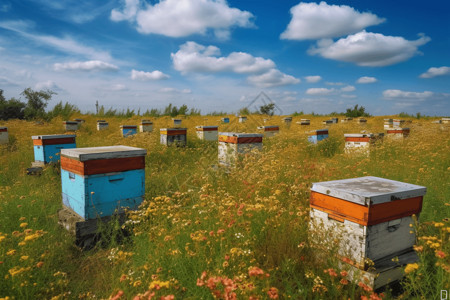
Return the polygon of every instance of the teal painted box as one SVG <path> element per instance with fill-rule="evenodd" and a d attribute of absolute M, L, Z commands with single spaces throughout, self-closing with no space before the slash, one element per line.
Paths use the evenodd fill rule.
<path fill-rule="evenodd" d="M 120 126 L 120 130 L 121 132 L 123 137 L 127 137 L 133 135 L 137 133 L 137 125 L 122 125 Z"/>
<path fill-rule="evenodd" d="M 72 148 L 76 148 L 76 135 L 40 135 L 36 136 L 32 136 L 34 150 L 34 154 L 35 162 L 40 162 L 45 163 L 56 162 L 60 160 L 60 153 L 62 149 Z"/>
<path fill-rule="evenodd" d="M 145 192 L 145 163 L 146 149 L 124 146 L 108 146 L 106 147 L 95 147 L 71 149 L 63 149 L 61 153 L 61 169 L 62 201 L 64 205 L 86 220 L 104 217 L 123 212 L 125 208 L 130 209 L 137 209 L 143 200 Z"/>
<path fill-rule="evenodd" d="M 328 129 L 322 129 L 320 130 L 316 130 L 309 136 L 308 137 L 308 141 L 311 143 L 316 144 L 321 141 L 327 138 L 328 138 Z"/>

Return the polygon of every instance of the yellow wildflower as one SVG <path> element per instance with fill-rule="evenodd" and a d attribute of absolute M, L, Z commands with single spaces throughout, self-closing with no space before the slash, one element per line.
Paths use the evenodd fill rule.
<path fill-rule="evenodd" d="M 405 270 L 404 270 L 406 274 L 408 274 L 412 272 L 413 272 L 419 268 L 419 265 L 416 263 L 412 263 L 414 264 L 408 264 L 405 268 Z"/>

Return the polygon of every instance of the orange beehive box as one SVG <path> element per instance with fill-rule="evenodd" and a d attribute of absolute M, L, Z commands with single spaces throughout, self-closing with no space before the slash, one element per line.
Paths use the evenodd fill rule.
<path fill-rule="evenodd" d="M 264 137 L 270 137 L 275 135 L 279 133 L 279 126 L 260 126 L 256 128 L 264 133 Z"/>
<path fill-rule="evenodd" d="M 397 138 L 403 138 L 408 137 L 410 133 L 410 129 L 408 128 L 388 128 L 386 129 L 387 135 L 388 137 Z"/>

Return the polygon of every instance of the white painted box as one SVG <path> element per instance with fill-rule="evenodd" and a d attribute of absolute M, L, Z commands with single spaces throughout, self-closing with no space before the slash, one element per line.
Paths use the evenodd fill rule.
<path fill-rule="evenodd" d="M 239 116 L 239 123 L 245 123 L 247 121 L 247 117 L 245 116 Z"/>
<path fill-rule="evenodd" d="M 301 119 L 299 123 L 298 121 L 297 124 L 302 125 L 310 125 L 310 119 Z"/>
<path fill-rule="evenodd" d="M 160 131 L 160 143 L 164 145 L 169 146 L 174 145 L 182 147 L 186 146 L 187 138 L 187 128 L 161 128 Z"/>
<path fill-rule="evenodd" d="M 198 138 L 202 140 L 211 141 L 217 141 L 218 139 L 218 126 L 196 126 L 196 133 Z"/>
<path fill-rule="evenodd" d="M 331 120 L 326 120 L 321 122 L 323 123 L 321 124 L 325 125 L 329 125 L 333 124 L 333 121 Z"/>
<path fill-rule="evenodd" d="M 260 131 L 261 131 L 265 138 L 266 137 L 271 137 L 279 133 L 279 126 L 275 126 L 275 125 L 273 126 L 260 126 L 256 128 Z"/>
<path fill-rule="evenodd" d="M 152 132 L 153 130 L 153 122 L 149 120 L 142 120 L 139 126 L 140 132 Z"/>
<path fill-rule="evenodd" d="M 76 121 L 63 121 L 63 124 L 65 131 L 77 131 L 79 129 L 79 125 L 80 123 Z"/>
<path fill-rule="evenodd" d="M 312 238 L 316 243 L 325 245 L 338 239 L 339 243 L 338 254 L 347 262 L 363 270 L 367 270 L 372 267 L 376 267 L 383 261 L 411 251 L 416 239 L 412 226 L 413 222 L 413 215 L 419 216 L 422 208 L 423 197 L 426 192 L 426 187 L 381 178 L 368 176 L 359 178 L 313 183 L 311 190 L 310 207 L 310 227 L 312 231 Z"/>
<path fill-rule="evenodd" d="M 369 153 L 370 149 L 371 146 L 375 144 L 375 142 L 382 139 L 384 135 L 384 133 L 375 134 L 371 133 L 367 133 L 369 134 L 344 134 L 345 142 L 345 152 L 347 153 L 351 153 L 356 151 Z"/>
<path fill-rule="evenodd" d="M 249 154 L 258 151 L 262 150 L 263 135 L 255 133 L 246 133 L 224 132 L 219 132 L 218 156 L 219 164 L 225 166 L 235 166 L 240 157 L 244 154 Z"/>
<path fill-rule="evenodd" d="M 174 119 L 173 117 L 172 121 L 173 120 L 174 127 L 176 127 L 176 128 L 181 126 L 182 122 L 182 120 L 180 119 Z"/>
<path fill-rule="evenodd" d="M 392 123 L 392 127 L 396 128 L 400 128 L 401 127 L 405 124 L 405 120 L 395 119 L 393 119 Z"/>
<path fill-rule="evenodd" d="M 341 123 L 347 123 L 352 120 L 354 119 L 350 117 L 347 117 L 343 119 L 342 118 Z"/>
<path fill-rule="evenodd" d="M 441 119 L 441 123 L 446 124 L 450 123 L 450 118 L 447 118 L 445 117 Z"/>
<path fill-rule="evenodd" d="M 0 127 L 0 144 L 8 144 L 9 140 L 8 128 L 6 127 Z"/>
<path fill-rule="evenodd" d="M 410 133 L 410 129 L 408 128 L 402 128 L 396 127 L 398 128 L 389 128 L 385 129 L 386 131 L 387 137 L 393 139 L 402 139 L 408 137 Z"/>
<path fill-rule="evenodd" d="M 109 123 L 104 120 L 97 120 L 97 130 L 99 131 L 101 130 L 105 130 L 109 128 Z"/>

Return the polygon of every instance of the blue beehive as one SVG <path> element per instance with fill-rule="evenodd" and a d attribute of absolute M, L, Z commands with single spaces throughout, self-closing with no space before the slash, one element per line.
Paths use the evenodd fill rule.
<path fill-rule="evenodd" d="M 319 129 L 321 130 L 316 130 L 309 136 L 308 137 L 308 141 L 314 144 L 316 144 L 320 141 L 324 140 L 324 139 L 328 138 L 328 129 Z"/>
<path fill-rule="evenodd" d="M 116 212 L 123 212 L 124 208 L 136 209 L 143 200 L 145 192 L 145 163 L 146 149 L 124 146 L 109 146 L 107 147 L 96 147 L 72 149 L 64 149 L 61 153 L 61 169 L 62 199 L 64 205 L 86 220 L 93 219 L 100 217 L 110 216 Z"/>
<path fill-rule="evenodd" d="M 36 162 L 41 162 L 45 163 L 56 162 L 60 160 L 60 155 L 61 149 L 72 148 L 76 148 L 76 143 L 75 141 L 76 135 L 40 135 L 36 136 L 32 136 L 34 149 L 34 157 Z"/>
<path fill-rule="evenodd" d="M 226 117 L 221 119 L 222 123 L 229 123 L 229 119 L 230 118 Z"/>
<path fill-rule="evenodd" d="M 123 137 L 127 137 L 133 135 L 137 133 L 137 125 L 121 125 L 120 128 L 122 129 L 120 129 L 123 136 Z"/>

